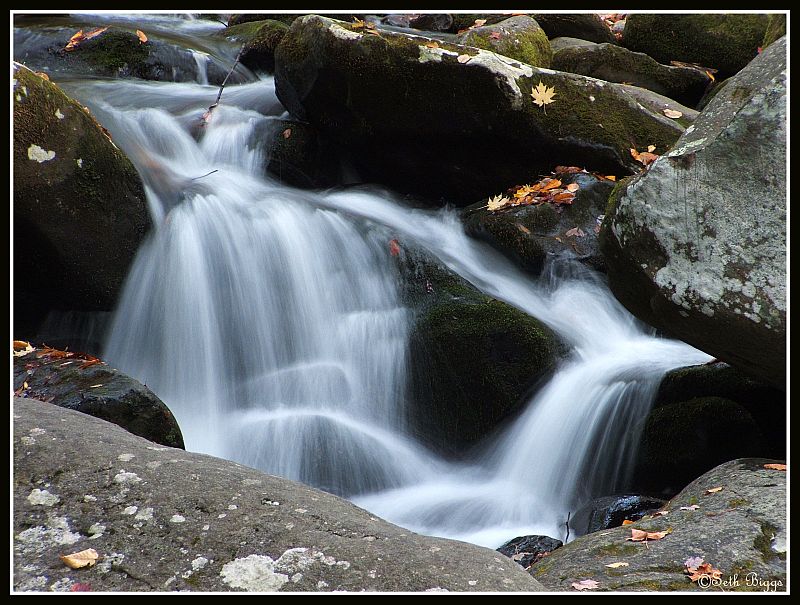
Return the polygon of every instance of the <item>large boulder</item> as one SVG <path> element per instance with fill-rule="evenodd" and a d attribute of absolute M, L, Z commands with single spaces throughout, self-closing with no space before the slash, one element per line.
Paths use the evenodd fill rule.
<path fill-rule="evenodd" d="M 531 568 L 532 575 L 543 583 L 548 590 L 573 591 L 572 583 L 589 579 L 597 581 L 599 591 L 650 591 L 725 592 L 742 591 L 783 592 L 787 590 L 786 559 L 787 488 L 785 471 L 768 469 L 763 466 L 776 461 L 765 459 L 738 459 L 715 468 L 694 481 L 662 508 L 667 514 L 647 516 L 633 524 L 585 535 L 554 551 Z M 708 583 L 709 577 L 692 583 L 685 564 L 690 558 L 700 558 L 722 572 L 718 582 Z M 650 532 L 671 531 L 661 539 L 636 542 L 626 540 L 632 536 L 631 528 Z"/>
<path fill-rule="evenodd" d="M 458 43 L 491 51 L 532 66 L 547 68 L 551 66 L 552 51 L 547 36 L 535 20 L 527 16 L 514 16 L 495 24 L 472 28 L 458 37 Z"/>
<path fill-rule="evenodd" d="M 601 247 L 605 255 L 612 290 L 618 299 L 634 314 L 646 322 L 780 388 L 785 388 L 786 332 L 786 43 L 784 38 L 773 44 L 727 84 L 716 96 L 671 151 L 657 158 L 643 174 L 621 182 L 612 194 L 601 234 Z"/>
<path fill-rule="evenodd" d="M 569 37 L 581 39 L 597 43 L 615 43 L 616 40 L 609 27 L 598 14 L 588 13 L 535 13 L 531 15 L 540 25 L 550 39 L 561 37 Z"/>
<path fill-rule="evenodd" d="M 166 405 L 146 386 L 92 356 L 47 348 L 38 348 L 23 354 L 15 354 L 13 368 L 15 394 L 49 403 L 103 419 L 122 427 L 132 433 L 159 444 L 183 449 L 184 445 L 181 431 L 175 417 Z"/>
<path fill-rule="evenodd" d="M 137 249 L 151 224 L 143 184 L 131 162 L 113 143 L 104 129 L 83 106 L 67 96 L 59 87 L 19 64 L 14 64 L 13 142 L 14 192 L 13 203 L 14 259 L 14 338 L 31 338 L 48 309 L 107 310 L 113 308 L 123 281 Z"/>
<path fill-rule="evenodd" d="M 499 552 L 511 558 L 519 564 L 522 568 L 527 569 L 534 563 L 549 555 L 554 550 L 563 546 L 563 541 L 542 535 L 528 535 L 514 538 L 496 549 Z"/>
<path fill-rule="evenodd" d="M 199 591 L 299 592 L 314 591 L 542 591 L 542 585 L 500 553 L 466 543 L 417 535 L 379 519 L 337 496 L 216 458 L 158 446 L 104 421 L 31 399 L 14 399 L 14 591 L 93 591 L 102 592 Z M 91 548 L 99 555 L 96 566 L 70 570 L 58 557 Z"/>
<path fill-rule="evenodd" d="M 260 21 L 251 21 L 231 26 L 219 31 L 217 35 L 237 44 L 240 45 L 239 61 L 246 67 L 257 72 L 273 73 L 274 69 L 274 51 L 288 29 L 286 24 L 276 20 L 267 19 Z"/>
<path fill-rule="evenodd" d="M 405 248 L 396 258 L 404 281 L 403 296 L 415 315 L 410 341 L 412 395 L 409 412 L 412 429 L 426 444 L 442 453 L 459 455 L 486 436 L 524 407 L 527 397 L 543 378 L 551 373 L 566 350 L 560 339 L 541 322 L 504 302 L 492 299 L 421 251 Z"/>
<path fill-rule="evenodd" d="M 767 14 L 726 14 L 714 13 L 692 14 L 668 14 L 636 13 L 627 16 L 622 42 L 625 47 L 638 52 L 646 53 L 660 63 L 668 64 L 672 61 L 695 63 L 718 70 L 721 77 L 728 77 L 742 69 L 756 56 L 764 38 L 768 19 Z"/>
<path fill-rule="evenodd" d="M 598 233 L 608 197 L 614 185 L 612 181 L 586 172 L 555 174 L 564 186 L 576 183 L 579 187 L 571 205 L 558 207 L 548 203 L 524 206 L 508 207 L 491 212 L 484 201 L 467 207 L 463 211 L 465 230 L 468 234 L 490 244 L 527 271 L 538 276 L 549 260 L 559 256 L 575 257 L 583 263 L 597 270 L 604 271 L 604 262 L 598 246 Z"/>
<path fill-rule="evenodd" d="M 703 70 L 690 67 L 662 65 L 644 53 L 637 53 L 614 44 L 605 43 L 589 45 L 584 44 L 561 47 L 559 51 L 554 52 L 551 67 L 557 70 L 580 74 L 612 82 L 625 83 L 644 88 L 668 97 L 688 106 L 695 106 L 699 101 L 712 81 L 709 75 Z"/>
<path fill-rule="evenodd" d="M 614 175 L 630 174 L 638 170 L 629 148 L 643 149 L 652 144 L 660 150 L 669 148 L 684 128 L 660 113 L 649 111 L 617 85 L 582 76 L 532 67 L 490 52 L 418 36 L 362 28 L 312 15 L 297 19 L 276 50 L 276 95 L 296 118 L 307 121 L 352 150 L 366 179 L 463 205 L 529 179 L 533 174 L 549 172 L 555 165 L 576 165 Z M 550 102 L 536 105 L 530 91 L 540 85 L 556 91 Z"/>
<path fill-rule="evenodd" d="M 622 494 L 595 498 L 579 508 L 572 517 L 570 521 L 570 526 L 578 536 L 623 525 L 623 521 L 637 521 L 650 512 L 654 512 L 665 504 L 664 500 L 656 498 L 633 494 Z"/>

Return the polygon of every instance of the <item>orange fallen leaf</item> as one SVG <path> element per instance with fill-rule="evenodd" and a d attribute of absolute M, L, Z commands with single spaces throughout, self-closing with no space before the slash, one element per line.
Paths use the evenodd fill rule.
<path fill-rule="evenodd" d="M 580 187 L 577 183 L 572 183 L 566 186 L 566 190 L 573 193 L 577 191 Z"/>
<path fill-rule="evenodd" d="M 83 363 L 78 367 L 81 369 L 83 369 L 96 365 L 104 363 L 100 360 L 95 358 L 94 359 L 88 360 Z"/>
<path fill-rule="evenodd" d="M 85 567 L 90 567 L 95 564 L 99 556 L 96 550 L 90 548 L 85 550 L 67 555 L 60 556 L 60 559 L 69 567 L 73 569 L 79 569 Z"/>
<path fill-rule="evenodd" d="M 82 30 L 77 31 L 68 41 L 64 49 L 64 50 L 69 51 L 73 50 L 85 37 Z"/>
<path fill-rule="evenodd" d="M 786 471 L 787 469 L 787 465 L 785 464 L 781 464 L 772 463 L 768 464 L 765 464 L 764 467 L 766 469 L 773 470 Z"/>
<path fill-rule="evenodd" d="M 49 75 L 47 73 L 38 71 L 33 73 L 37 74 L 36 75 L 43 79 L 47 81 L 50 81 Z"/>
<path fill-rule="evenodd" d="M 706 495 L 710 494 L 717 493 L 723 490 L 723 487 L 713 487 L 715 488 L 710 488 L 705 491 Z"/>
<path fill-rule="evenodd" d="M 425 46 L 429 48 L 438 48 L 440 47 L 438 42 L 434 40 L 426 43 Z"/>
<path fill-rule="evenodd" d="M 634 524 L 634 521 L 626 519 L 622 521 L 622 526 Z"/>
<path fill-rule="evenodd" d="M 584 171 L 583 169 L 575 166 L 556 166 L 554 169 L 554 174 L 566 174 L 579 173 Z"/>
<path fill-rule="evenodd" d="M 634 541 L 660 540 L 672 532 L 671 528 L 663 531 L 655 532 L 649 532 L 644 530 L 640 530 L 635 528 L 631 528 L 632 535 L 625 540 Z"/>
<path fill-rule="evenodd" d="M 679 111 L 670 109 L 665 109 L 664 108 L 663 113 L 666 117 L 673 119 L 677 119 L 683 116 L 683 113 Z"/>
<path fill-rule="evenodd" d="M 144 43 L 148 42 L 148 39 L 146 35 L 140 30 L 136 30 L 136 34 L 140 42 L 140 43 Z"/>
<path fill-rule="evenodd" d="M 655 146 L 651 145 L 648 147 L 648 151 L 644 152 L 639 152 L 633 148 L 630 149 L 630 152 L 633 158 L 645 166 L 647 166 L 660 156 L 651 152 L 655 149 Z"/>
<path fill-rule="evenodd" d="M 690 579 L 692 582 L 696 582 L 702 578 L 707 577 L 713 579 L 720 579 L 722 574 L 721 570 L 715 568 L 709 563 L 703 563 L 695 567 L 686 567 L 686 573 L 690 575 Z"/>
<path fill-rule="evenodd" d="M 15 340 L 13 342 L 13 349 L 16 350 L 25 349 L 31 346 L 29 342 L 25 341 Z"/>
<path fill-rule="evenodd" d="M 474 22 L 473 28 L 474 27 L 480 27 L 486 24 L 487 20 L 485 19 L 476 19 Z"/>
<path fill-rule="evenodd" d="M 561 186 L 562 182 L 557 179 L 543 179 L 540 191 L 547 191 Z"/>

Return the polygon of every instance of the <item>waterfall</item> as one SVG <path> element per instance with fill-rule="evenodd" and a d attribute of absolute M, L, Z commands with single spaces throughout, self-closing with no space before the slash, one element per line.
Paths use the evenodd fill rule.
<path fill-rule="evenodd" d="M 213 86 L 99 81 L 73 86 L 73 94 L 90 105 L 137 165 L 145 181 L 156 226 L 139 251 L 112 322 L 104 354 L 109 363 L 144 382 L 163 399 L 178 418 L 188 449 L 224 457 L 343 495 L 376 514 L 413 530 L 495 547 L 514 536 L 534 533 L 563 537 L 566 514 L 588 498 L 623 486 L 638 432 L 662 375 L 671 368 L 707 361 L 709 357 L 685 344 L 653 337 L 619 305 L 598 276 L 565 262 L 536 282 L 486 246 L 466 237 L 454 212 L 411 209 L 380 191 L 301 192 L 262 175 L 267 149 L 257 141 L 259 128 L 282 113 L 271 79 L 226 88 L 222 102 L 204 127 L 197 120 L 216 95 Z M 523 413 L 466 460 L 446 461 L 419 444 L 406 428 L 408 334 L 413 315 L 401 302 L 398 276 L 387 247 L 394 236 L 424 248 L 481 290 L 540 319 L 562 337 L 572 350 L 551 380 L 526 405 Z"/>

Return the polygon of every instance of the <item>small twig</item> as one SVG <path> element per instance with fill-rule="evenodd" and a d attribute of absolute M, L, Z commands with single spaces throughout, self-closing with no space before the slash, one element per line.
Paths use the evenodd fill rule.
<path fill-rule="evenodd" d="M 564 542 L 566 544 L 568 540 L 570 531 L 569 524 L 570 517 L 571 515 L 571 510 L 570 512 L 569 510 L 567 519 L 565 523 L 566 529 L 566 536 Z"/>
<path fill-rule="evenodd" d="M 219 171 L 216 169 L 208 173 L 198 177 L 191 178 L 190 180 L 197 180 L 203 178 Z"/>
<path fill-rule="evenodd" d="M 238 53 L 233 64 L 223 81 L 219 89 L 219 91 L 215 101 L 202 116 L 203 124 L 207 123 L 213 110 L 217 107 L 220 101 L 222 93 L 227 82 L 240 60 L 242 54 L 246 46 L 243 44 Z"/>

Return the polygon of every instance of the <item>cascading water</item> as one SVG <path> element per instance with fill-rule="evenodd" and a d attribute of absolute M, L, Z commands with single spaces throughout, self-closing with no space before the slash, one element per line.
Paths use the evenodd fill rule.
<path fill-rule="evenodd" d="M 374 513 L 417 531 L 494 546 L 518 535 L 539 534 L 563 537 L 566 514 L 589 497 L 621 487 L 641 420 L 663 373 L 670 368 L 707 361 L 709 357 L 682 343 L 652 338 L 623 310 L 596 276 L 567 264 L 535 283 L 491 250 L 465 236 L 454 213 L 410 210 L 383 193 L 360 191 L 309 193 L 290 189 L 263 176 L 264 153 L 256 133 L 283 111 L 275 97 L 271 79 L 225 88 L 223 101 L 205 127 L 197 120 L 216 96 L 216 87 L 127 81 L 71 83 L 69 92 L 90 105 L 138 167 L 147 185 L 155 228 L 139 252 L 113 320 L 104 356 L 112 365 L 146 383 L 170 406 L 179 421 L 188 449 L 225 457 L 347 496 Z M 412 314 L 400 303 L 397 274 L 386 246 L 394 235 L 425 248 L 478 288 L 542 320 L 563 337 L 573 350 L 549 383 L 529 402 L 521 416 L 465 462 L 444 461 L 417 443 L 405 428 L 407 338 Z"/>

